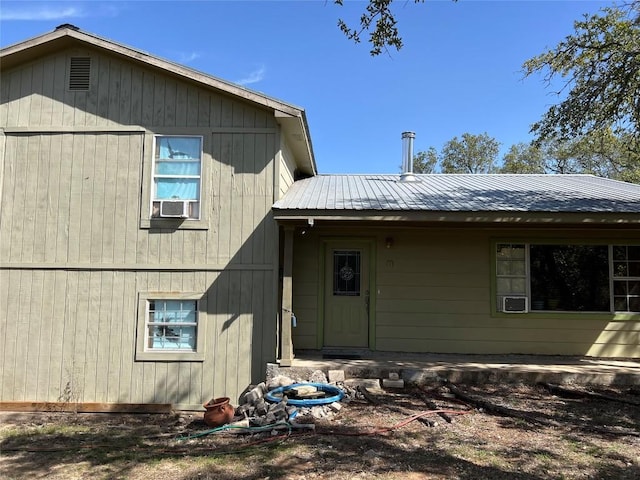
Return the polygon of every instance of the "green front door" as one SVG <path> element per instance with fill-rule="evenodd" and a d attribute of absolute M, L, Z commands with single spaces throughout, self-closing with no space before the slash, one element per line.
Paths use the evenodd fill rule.
<path fill-rule="evenodd" d="M 332 242 L 327 245 L 325 265 L 324 347 L 335 347 L 344 348 L 351 347 L 364 348 L 368 347 L 369 331 L 369 312 L 370 292 L 369 269 L 369 248 L 367 244 L 362 242 Z"/>

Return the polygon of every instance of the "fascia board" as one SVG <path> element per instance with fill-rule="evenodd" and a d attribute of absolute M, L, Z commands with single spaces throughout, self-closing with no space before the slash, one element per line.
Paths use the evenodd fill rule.
<path fill-rule="evenodd" d="M 282 210 L 273 208 L 274 220 L 283 221 L 306 221 L 311 218 L 320 221 L 362 221 L 386 223 L 391 222 L 424 222 L 478 224 L 509 225 L 543 225 L 560 227 L 564 225 L 581 226 L 612 226 L 640 228 L 640 219 L 637 214 L 614 213 L 616 214 L 600 213 L 589 214 L 569 212 L 564 213 L 550 212 L 454 212 L 436 211 L 406 212 L 394 211 L 390 212 L 372 211 L 344 211 L 340 212 L 316 210 Z"/>

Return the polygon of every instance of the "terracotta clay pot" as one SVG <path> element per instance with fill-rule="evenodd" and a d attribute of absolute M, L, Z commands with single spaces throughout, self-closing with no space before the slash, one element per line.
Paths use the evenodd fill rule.
<path fill-rule="evenodd" d="M 229 404 L 230 400 L 228 397 L 223 397 L 214 399 L 203 405 L 206 410 L 204 414 L 204 422 L 209 426 L 215 428 L 227 424 L 232 420 L 235 410 L 233 406 Z"/>

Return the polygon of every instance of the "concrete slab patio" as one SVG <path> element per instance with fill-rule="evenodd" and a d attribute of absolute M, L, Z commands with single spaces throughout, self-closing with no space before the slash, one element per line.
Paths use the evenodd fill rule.
<path fill-rule="evenodd" d="M 540 382 L 563 384 L 623 385 L 640 386 L 640 359 L 618 359 L 585 357 L 521 355 L 408 354 L 404 353 L 366 352 L 343 354 L 339 352 L 305 351 L 297 351 L 291 367 L 280 367 L 274 363 L 269 366 L 271 375 L 278 373 L 295 375 L 307 371 L 321 370 L 326 373 L 333 370 L 344 370 L 346 378 L 389 378 L 389 373 L 396 373 L 408 384 L 427 384 L 445 380 L 451 382 L 476 384 L 505 382 L 534 384 Z"/>

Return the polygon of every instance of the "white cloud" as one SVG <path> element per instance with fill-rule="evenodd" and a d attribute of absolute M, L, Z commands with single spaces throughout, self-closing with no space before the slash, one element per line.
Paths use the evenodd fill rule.
<path fill-rule="evenodd" d="M 5 7 L 0 10 L 0 20 L 7 21 L 43 21 L 58 20 L 74 18 L 80 18 L 86 16 L 84 11 L 75 7 L 62 7 L 34 5 L 30 8 L 9 8 Z"/>
<path fill-rule="evenodd" d="M 177 54 L 179 64 L 180 63 L 187 64 L 201 57 L 201 54 L 197 52 L 183 52 Z"/>
<path fill-rule="evenodd" d="M 245 77 L 235 82 L 240 85 L 246 85 L 250 84 L 257 83 L 264 79 L 266 72 L 266 67 L 262 66 L 252 72 Z"/>

